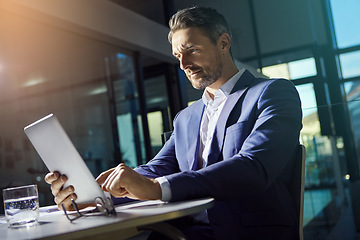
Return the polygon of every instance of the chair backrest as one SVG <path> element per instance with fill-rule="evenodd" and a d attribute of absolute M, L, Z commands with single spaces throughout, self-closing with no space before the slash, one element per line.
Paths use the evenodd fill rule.
<path fill-rule="evenodd" d="M 291 194 L 293 197 L 297 211 L 299 222 L 299 232 L 300 240 L 303 240 L 303 219 L 304 201 L 304 197 L 305 175 L 305 147 L 301 144 L 297 147 L 296 152 L 296 161 L 295 161 L 293 173 L 290 182 L 290 190 Z"/>
<path fill-rule="evenodd" d="M 172 131 L 167 131 L 169 132 L 165 132 L 161 134 L 162 144 L 164 145 L 166 142 L 170 137 L 172 133 Z"/>

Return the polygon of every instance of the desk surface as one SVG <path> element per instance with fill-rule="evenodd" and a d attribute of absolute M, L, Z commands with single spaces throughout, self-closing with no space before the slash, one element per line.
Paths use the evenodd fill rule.
<path fill-rule="evenodd" d="M 201 199 L 170 203 L 166 203 L 159 201 L 150 201 L 138 202 L 116 206 L 117 217 L 96 216 L 79 218 L 72 223 L 68 221 L 63 212 L 59 211 L 49 213 L 44 210 L 49 208 L 41 208 L 39 222 L 37 226 L 15 229 L 9 229 L 3 220 L 0 224 L 0 239 L 18 240 L 31 239 L 80 239 L 84 238 L 99 239 L 104 239 L 105 236 L 110 236 L 114 234 L 118 237 L 126 238 L 137 233 L 137 227 L 145 225 L 164 221 L 196 213 L 213 206 L 214 201 L 212 198 Z"/>

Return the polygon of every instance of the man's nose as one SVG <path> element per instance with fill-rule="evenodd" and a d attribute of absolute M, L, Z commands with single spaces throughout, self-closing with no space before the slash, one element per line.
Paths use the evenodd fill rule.
<path fill-rule="evenodd" d="M 179 58 L 180 64 L 180 68 L 183 70 L 187 69 L 189 67 L 190 63 L 189 59 L 185 56 L 183 55 Z"/>

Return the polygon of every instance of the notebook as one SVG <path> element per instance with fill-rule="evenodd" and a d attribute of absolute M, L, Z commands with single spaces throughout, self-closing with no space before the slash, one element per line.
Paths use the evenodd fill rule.
<path fill-rule="evenodd" d="M 77 204 L 88 203 L 94 203 L 96 197 L 100 197 L 105 199 L 105 195 L 98 184 L 90 171 L 63 128 L 54 114 L 51 114 L 29 125 L 24 128 L 25 133 L 45 164 L 49 171 L 57 171 L 67 176 L 68 180 L 65 184 L 64 188 L 70 185 L 74 186 L 77 197 L 76 202 Z"/>

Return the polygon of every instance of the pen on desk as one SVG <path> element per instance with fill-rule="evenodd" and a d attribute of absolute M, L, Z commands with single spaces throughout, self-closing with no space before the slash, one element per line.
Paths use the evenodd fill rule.
<path fill-rule="evenodd" d="M 46 207 L 40 208 L 40 212 L 44 212 L 49 213 L 58 211 L 60 210 L 56 207 L 58 206 L 49 206 L 51 207 Z"/>
<path fill-rule="evenodd" d="M 46 212 L 50 213 L 51 212 L 59 211 L 59 209 L 57 208 L 50 208 L 49 210 L 48 208 Z"/>

